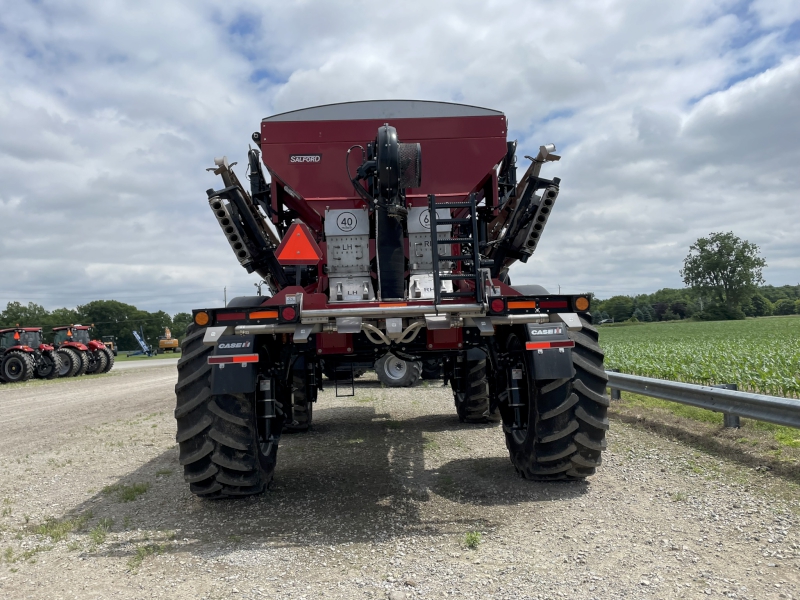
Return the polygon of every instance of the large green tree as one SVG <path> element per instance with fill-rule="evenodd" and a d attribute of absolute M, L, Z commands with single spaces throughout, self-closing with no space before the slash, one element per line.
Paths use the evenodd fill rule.
<path fill-rule="evenodd" d="M 698 293 L 710 295 L 730 312 L 738 309 L 743 301 L 753 294 L 756 285 L 763 284 L 762 269 L 767 266 L 765 260 L 760 256 L 758 246 L 746 240 L 742 240 L 731 232 L 724 233 L 718 232 L 697 240 L 690 248 L 690 252 L 684 261 L 684 267 L 681 272 L 684 283 Z"/>
<path fill-rule="evenodd" d="M 26 305 L 16 301 L 8 303 L 5 310 L 0 313 L 0 326 L 9 327 L 13 327 L 18 325 L 24 327 L 35 327 L 44 325 L 49 313 L 43 306 L 30 302 Z"/>
<path fill-rule="evenodd" d="M 620 296 L 615 296 L 603 302 L 602 306 L 602 310 L 608 313 L 615 322 L 627 321 L 632 315 L 634 311 L 634 302 L 631 297 L 619 295 Z"/>

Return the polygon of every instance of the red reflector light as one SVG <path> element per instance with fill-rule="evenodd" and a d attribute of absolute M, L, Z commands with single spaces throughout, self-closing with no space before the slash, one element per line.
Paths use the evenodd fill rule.
<path fill-rule="evenodd" d="M 208 359 L 208 364 L 246 363 L 251 363 L 258 362 L 259 359 L 258 354 L 244 354 L 240 355 L 230 355 L 210 356 Z"/>
<path fill-rule="evenodd" d="M 292 307 L 284 307 L 281 314 L 283 319 L 287 321 L 295 320 L 296 315 L 296 310 Z"/>
<path fill-rule="evenodd" d="M 245 312 L 237 312 L 235 313 L 218 313 L 216 316 L 216 320 L 219 321 L 245 320 Z"/>
<path fill-rule="evenodd" d="M 539 304 L 540 308 L 546 309 L 557 308 L 568 308 L 568 302 L 565 300 L 557 300 L 555 301 L 540 301 Z"/>
<path fill-rule="evenodd" d="M 563 341 L 539 342 L 526 342 L 526 350 L 534 350 L 556 348 L 571 348 L 575 346 L 574 341 L 568 340 Z"/>
<path fill-rule="evenodd" d="M 491 311 L 499 313 L 505 311 L 505 302 L 501 299 L 495 299 L 491 301 L 490 306 Z"/>

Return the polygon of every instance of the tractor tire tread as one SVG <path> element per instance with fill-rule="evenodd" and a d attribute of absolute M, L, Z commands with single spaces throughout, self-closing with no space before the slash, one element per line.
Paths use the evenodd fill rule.
<path fill-rule="evenodd" d="M 454 393 L 454 399 L 459 420 L 463 423 L 475 424 L 488 422 L 490 408 L 490 400 L 489 385 L 487 375 L 487 362 L 485 358 L 477 361 L 468 361 L 467 370 L 468 375 L 467 386 L 463 401 L 459 402 L 458 393 Z"/>
<path fill-rule="evenodd" d="M 16 350 L 8 351 L 3 357 L 2 362 L 3 377 L 6 381 L 13 382 L 22 382 L 30 380 L 34 375 L 36 369 L 36 365 L 35 361 L 31 355 L 25 352 Z M 14 359 L 19 360 L 22 364 L 22 374 L 16 379 L 9 379 L 5 371 L 7 363 Z"/>
<path fill-rule="evenodd" d="M 182 355 L 178 365 L 178 381 L 175 387 L 177 399 L 175 413 L 177 424 L 177 439 L 180 446 L 180 461 L 184 468 L 184 476 L 192 493 L 200 497 L 212 499 L 250 495 L 263 492 L 271 480 L 274 470 L 277 441 L 273 445 L 270 456 L 259 459 L 259 449 L 255 428 L 255 408 L 252 394 L 230 394 L 212 395 L 211 390 L 211 368 L 206 359 L 214 347 L 202 345 L 205 329 L 191 324 L 182 345 Z"/>
<path fill-rule="evenodd" d="M 115 358 L 114 353 L 106 348 L 102 350 L 105 355 L 107 360 L 105 368 L 102 372 L 107 373 L 111 371 L 115 363 Z"/>
<path fill-rule="evenodd" d="M 62 367 L 64 367 L 64 359 L 65 355 L 69 366 L 61 376 L 64 377 L 72 377 L 76 375 L 80 367 L 81 362 L 77 352 L 70 348 L 63 348 L 56 351 L 61 355 Z"/>
<path fill-rule="evenodd" d="M 597 330 L 589 325 L 582 316 L 582 330 L 568 333 L 575 345 L 571 352 L 574 370 L 572 379 L 548 382 L 531 395 L 536 397 L 535 415 L 531 417 L 536 424 L 534 431 L 527 434 L 525 443 L 516 441 L 510 428 L 506 427 L 506 440 L 512 462 L 519 473 L 527 479 L 546 480 L 583 480 L 594 473 L 602 461 L 601 454 L 607 447 L 605 436 L 609 426 L 607 412 L 610 402 L 606 393 L 607 377 L 603 367 L 603 352 L 598 343 Z"/>

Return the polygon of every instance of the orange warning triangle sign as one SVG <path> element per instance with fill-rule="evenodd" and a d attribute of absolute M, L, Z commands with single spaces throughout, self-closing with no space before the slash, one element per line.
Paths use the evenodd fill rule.
<path fill-rule="evenodd" d="M 299 222 L 294 222 L 288 229 L 276 251 L 276 256 L 279 263 L 286 265 L 309 265 L 316 264 L 322 260 L 322 253 L 306 225 Z"/>

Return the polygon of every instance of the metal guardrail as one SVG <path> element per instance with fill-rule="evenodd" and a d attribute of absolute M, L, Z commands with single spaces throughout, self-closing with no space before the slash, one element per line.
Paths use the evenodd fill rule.
<path fill-rule="evenodd" d="M 625 391 L 724 413 L 726 427 L 738 427 L 738 416 L 791 427 L 800 428 L 800 400 L 758 394 L 713 386 L 706 386 L 637 376 L 608 371 L 608 386 L 612 391 L 612 399 L 620 397 L 615 391 Z"/>

